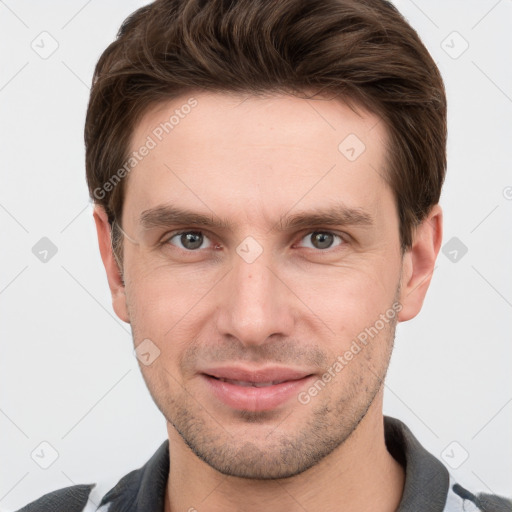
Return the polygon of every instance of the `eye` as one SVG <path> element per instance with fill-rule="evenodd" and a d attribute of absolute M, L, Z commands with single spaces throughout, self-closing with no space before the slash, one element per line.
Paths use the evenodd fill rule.
<path fill-rule="evenodd" d="M 167 238 L 165 242 L 185 250 L 190 251 L 194 251 L 198 249 L 202 249 L 207 248 L 202 245 L 208 243 L 209 239 L 200 231 L 183 231 L 174 234 Z"/>
<path fill-rule="evenodd" d="M 307 234 L 301 241 L 306 241 L 305 246 L 306 247 L 314 249 L 329 249 L 338 241 L 336 245 L 341 245 L 344 241 L 341 236 L 328 231 L 315 231 Z"/>

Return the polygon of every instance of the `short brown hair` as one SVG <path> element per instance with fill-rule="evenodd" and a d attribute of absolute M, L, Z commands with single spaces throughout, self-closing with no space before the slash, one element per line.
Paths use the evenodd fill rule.
<path fill-rule="evenodd" d="M 122 212 L 125 180 L 111 181 L 127 161 L 131 137 L 137 122 L 152 104 L 172 99 L 194 90 L 255 94 L 282 93 L 300 95 L 311 89 L 363 106 L 383 119 L 389 133 L 386 178 L 395 196 L 400 222 L 400 239 L 402 252 L 411 247 L 413 231 L 439 200 L 446 169 L 446 97 L 441 74 L 415 31 L 391 3 L 384 0 L 158 0 L 136 11 L 124 21 L 114 42 L 104 51 L 95 68 L 85 127 L 86 165 L 87 182 L 92 200 L 104 207 L 112 228 L 114 253 L 122 259 L 118 225 Z"/>

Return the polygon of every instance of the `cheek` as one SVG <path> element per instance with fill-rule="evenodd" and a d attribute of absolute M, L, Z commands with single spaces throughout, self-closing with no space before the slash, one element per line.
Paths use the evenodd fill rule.
<path fill-rule="evenodd" d="M 133 303 L 137 309 L 157 318 L 168 318 L 167 323 L 186 314 L 207 292 L 213 288 L 221 275 L 220 270 L 211 266 L 207 268 L 192 264 L 172 265 L 167 262 L 155 260 L 145 261 L 150 258 L 133 258 L 133 262 L 129 268 L 129 292 L 133 298 Z"/>
<path fill-rule="evenodd" d="M 181 271 L 171 270 L 163 266 L 150 269 L 139 264 L 138 268 L 130 268 L 132 278 L 127 284 L 126 290 L 129 306 L 132 330 L 136 344 L 147 338 L 153 341 L 158 347 L 166 367 L 171 368 L 177 365 L 181 355 L 197 337 L 204 324 L 205 316 L 205 308 L 209 307 L 208 298 L 208 293 L 217 281 L 210 275 L 193 272 L 186 268 Z"/>
<path fill-rule="evenodd" d="M 398 273 L 395 277 L 393 270 L 388 269 L 384 270 L 370 263 L 359 267 L 346 265 L 341 266 L 318 266 L 307 271 L 295 272 L 287 271 L 284 280 L 304 305 L 302 309 L 312 312 L 316 315 L 333 331 L 336 337 L 349 338 L 357 335 L 359 331 L 372 324 L 390 308 L 398 285 Z"/>

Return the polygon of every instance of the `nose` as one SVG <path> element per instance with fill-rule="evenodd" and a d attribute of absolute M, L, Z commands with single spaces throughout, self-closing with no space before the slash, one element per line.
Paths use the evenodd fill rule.
<path fill-rule="evenodd" d="M 256 261 L 249 263 L 234 254 L 232 268 L 226 277 L 223 284 L 217 318 L 217 328 L 221 336 L 231 336 L 236 338 L 246 347 L 265 344 L 271 336 L 291 336 L 294 324 L 294 307 L 292 294 L 285 284 L 280 279 L 277 272 L 263 253 Z"/>

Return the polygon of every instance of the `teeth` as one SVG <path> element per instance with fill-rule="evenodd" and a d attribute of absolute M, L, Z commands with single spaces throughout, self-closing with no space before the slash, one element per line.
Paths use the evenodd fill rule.
<path fill-rule="evenodd" d="M 241 381 L 233 380 L 222 378 L 219 379 L 219 380 L 240 386 L 245 387 L 266 387 L 282 383 L 283 381 L 260 382 L 253 382 Z"/>
<path fill-rule="evenodd" d="M 250 383 L 255 387 L 265 387 L 280 383 L 278 382 L 280 381 L 272 381 L 274 382 L 264 383 Z"/>

